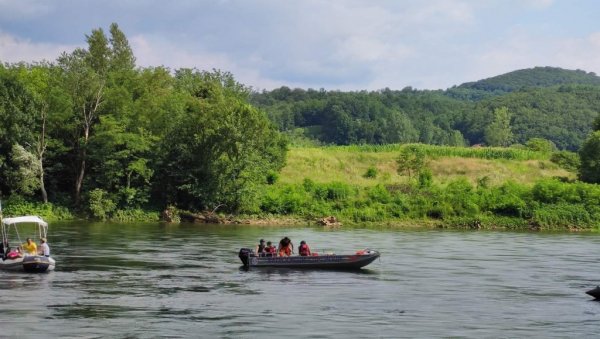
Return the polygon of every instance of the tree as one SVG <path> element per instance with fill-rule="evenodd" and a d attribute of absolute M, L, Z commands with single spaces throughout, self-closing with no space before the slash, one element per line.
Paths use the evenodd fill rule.
<path fill-rule="evenodd" d="M 596 131 L 591 133 L 584 143 L 579 151 L 581 162 L 579 176 L 582 181 L 593 183 L 600 183 L 600 131 Z"/>
<path fill-rule="evenodd" d="M 399 156 L 396 161 L 398 166 L 397 172 L 401 175 L 406 174 L 410 177 L 408 178 L 411 179 L 413 174 L 417 174 L 421 172 L 426 166 L 426 158 L 425 154 L 421 148 L 417 145 L 405 145 L 401 150 Z"/>
<path fill-rule="evenodd" d="M 18 144 L 14 144 L 12 151 L 12 161 L 15 165 L 16 169 L 11 176 L 11 186 L 14 191 L 27 195 L 31 195 L 40 188 L 39 174 L 41 167 L 39 164 L 40 160 L 35 154 L 29 152 L 22 146 Z"/>
<path fill-rule="evenodd" d="M 35 143 L 36 109 L 34 101 L 29 94 L 26 88 L 20 80 L 17 71 L 13 68 L 6 68 L 0 65 L 0 151 L 0 193 L 9 193 L 15 189 L 14 183 L 18 180 L 20 170 L 22 163 L 15 162 L 15 158 L 13 153 L 16 145 L 31 145 Z"/>
<path fill-rule="evenodd" d="M 59 59 L 59 65 L 62 70 L 62 82 L 66 89 L 70 94 L 77 128 L 73 132 L 74 142 L 74 148 L 77 154 L 76 157 L 76 175 L 74 189 L 74 200 L 76 205 L 80 203 L 81 191 L 86 170 L 86 166 L 88 151 L 88 145 L 93 125 L 97 122 L 100 107 L 102 103 L 106 80 L 105 75 L 105 62 L 96 59 L 102 59 L 104 53 L 103 49 L 96 46 L 94 49 L 100 54 L 93 58 L 89 56 L 89 52 L 81 49 L 76 49 L 72 54 L 63 54 Z M 104 34 L 100 32 L 96 34 Z"/>
<path fill-rule="evenodd" d="M 100 121 L 101 110 L 106 100 L 106 94 L 112 87 L 122 85 L 124 80 L 114 80 L 108 83 L 109 78 L 120 78 L 119 74 L 125 74 L 135 66 L 135 59 L 125 35 L 119 29 L 117 23 L 110 26 L 111 37 L 109 41 L 101 28 L 92 30 L 91 34 L 86 36 L 88 50 L 77 49 L 70 54 L 63 54 L 57 62 L 62 70 L 62 82 L 70 94 L 73 106 L 77 128 L 74 132 L 77 168 L 76 173 L 74 192 L 74 198 L 76 206 L 80 202 L 82 186 L 88 165 L 89 145 L 93 130 L 93 126 Z"/>
<path fill-rule="evenodd" d="M 510 125 L 511 115 L 507 107 L 501 107 L 494 110 L 494 118 L 493 122 L 488 125 L 484 132 L 484 138 L 486 143 L 490 146 L 502 146 L 504 147 L 509 146 L 513 139 L 513 135 L 512 130 Z"/>
<path fill-rule="evenodd" d="M 247 211 L 252 209 L 260 188 L 266 181 L 266 176 L 270 170 L 278 171 L 285 163 L 286 144 L 284 140 L 269 121 L 264 113 L 246 103 L 247 90 L 235 81 L 230 73 L 212 72 L 201 72 L 185 69 L 176 71 L 177 87 L 188 93 L 185 112 L 173 124 L 168 126 L 168 136 L 161 141 L 157 170 L 157 190 L 164 194 L 167 203 L 176 203 L 184 208 L 199 209 L 213 208 L 220 205 L 230 211 Z"/>
<path fill-rule="evenodd" d="M 56 84 L 55 77 L 54 66 L 47 63 L 41 63 L 32 65 L 19 65 L 16 70 L 18 71 L 19 77 L 27 90 L 28 94 L 32 99 L 35 107 L 37 117 L 35 126 L 30 126 L 35 129 L 35 142 L 27 142 L 29 152 L 35 155 L 38 168 L 35 172 L 39 177 L 39 187 L 44 204 L 48 202 L 48 196 L 44 179 L 45 173 L 44 165 L 45 161 L 45 156 L 48 145 L 48 116 L 54 102 L 56 93 L 54 89 Z"/>

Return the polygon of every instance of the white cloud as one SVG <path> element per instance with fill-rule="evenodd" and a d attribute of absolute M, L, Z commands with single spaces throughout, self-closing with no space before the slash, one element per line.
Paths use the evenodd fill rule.
<path fill-rule="evenodd" d="M 0 0 L 0 20 L 10 20 L 14 21 L 19 19 L 36 17 L 50 12 L 52 7 L 51 3 L 47 1 L 25 0 L 16 1 L 12 0 Z"/>
<path fill-rule="evenodd" d="M 106 0 L 101 3 L 75 2 L 69 4 L 36 0 L 0 1 L 0 47 L 0 61 L 54 59 L 63 51 L 70 51 L 76 47 L 63 41 L 75 41 L 85 46 L 84 35 L 99 25 L 106 29 L 109 22 L 116 20 L 128 36 L 140 66 L 193 67 L 201 69 L 215 68 L 232 72 L 239 81 L 255 87 L 270 89 L 281 85 L 333 89 L 368 89 L 413 87 L 420 88 L 444 88 L 467 81 L 473 81 L 521 68 L 546 65 L 582 69 L 599 72 L 600 35 L 585 30 L 595 24 L 577 13 L 593 12 L 595 5 L 586 5 L 580 9 L 564 3 L 551 0 L 496 0 L 482 2 L 475 0 L 356 0 L 334 1 L 319 0 L 289 1 L 255 0 L 251 1 L 231 0 L 216 2 L 183 1 L 175 7 L 156 0 L 143 7 L 133 0 Z M 587 26 L 572 22 L 573 18 L 587 21 Z"/>
<path fill-rule="evenodd" d="M 45 60 L 52 61 L 56 59 L 63 52 L 69 52 L 75 49 L 78 46 L 69 45 L 46 43 L 35 43 L 26 39 L 20 39 L 6 33 L 0 32 L 0 62 L 17 62 L 24 61 L 28 62 Z"/>

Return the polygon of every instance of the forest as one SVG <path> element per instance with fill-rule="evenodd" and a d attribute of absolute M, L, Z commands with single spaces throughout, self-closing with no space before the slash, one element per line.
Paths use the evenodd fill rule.
<path fill-rule="evenodd" d="M 480 144 L 491 146 L 506 146 L 525 143 L 531 138 L 543 138 L 551 141 L 561 150 L 577 151 L 590 132 L 592 123 L 600 111 L 600 76 L 582 71 L 572 71 L 548 67 L 539 67 L 532 69 L 512 72 L 501 76 L 453 87 L 444 91 L 418 90 L 408 87 L 401 90 L 384 89 L 376 91 L 343 92 L 308 89 L 292 89 L 285 87 L 253 94 L 251 98 L 252 103 L 265 111 L 280 130 L 297 139 L 307 138 L 323 144 L 347 145 L 352 144 L 379 144 L 417 142 L 428 144 L 460 146 Z M 495 121 L 497 109 L 507 109 L 512 137 L 506 140 L 493 140 L 490 136 L 495 131 L 485 130 Z"/>
<path fill-rule="evenodd" d="M 269 219 L 288 215 L 307 220 L 334 214 L 351 223 L 427 220 L 462 227 L 587 227 L 600 224 L 600 117 L 600 78 L 591 73 L 546 67 L 521 70 L 443 90 L 391 89 L 346 92 L 282 87 L 262 93 L 236 81 L 233 74 L 218 70 L 207 71 L 193 68 L 139 67 L 125 34 L 113 23 L 106 33 L 101 27 L 84 36 L 88 47 L 62 53 L 55 61 L 0 64 L 0 198 L 8 214 L 39 214 L 52 219 L 89 218 L 128 221 L 157 220 L 160 210 L 207 211 Z"/>
<path fill-rule="evenodd" d="M 74 211 L 102 218 L 115 213 L 139 213 L 145 209 L 160 210 L 169 205 L 192 210 L 212 209 L 220 205 L 227 211 L 243 210 L 255 200 L 259 188 L 270 171 L 277 171 L 284 165 L 287 146 L 285 139 L 272 125 L 263 113 L 248 103 L 250 89 L 234 80 L 232 73 L 186 69 L 169 70 L 163 67 L 136 67 L 135 58 L 125 34 L 113 23 L 107 35 L 102 29 L 96 29 L 86 36 L 87 48 L 64 53 L 53 62 L 7 64 L 0 66 L 0 191 L 8 206 L 23 205 L 25 201 L 39 201 L 65 207 L 63 214 Z"/>

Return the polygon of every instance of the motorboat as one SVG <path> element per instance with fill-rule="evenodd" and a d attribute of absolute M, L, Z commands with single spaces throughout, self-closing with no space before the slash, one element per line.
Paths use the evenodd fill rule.
<path fill-rule="evenodd" d="M 378 251 L 368 249 L 360 250 L 353 254 L 345 254 L 339 255 L 331 253 L 314 254 L 309 256 L 283 256 L 256 254 L 253 249 L 243 248 L 239 252 L 239 257 L 245 268 L 257 268 L 261 267 L 280 268 L 309 269 L 349 270 L 357 270 L 371 263 L 381 256 Z"/>
<path fill-rule="evenodd" d="M 597 300 L 600 300 L 600 286 L 597 286 L 596 288 L 586 291 L 585 293 L 593 297 Z"/>
<path fill-rule="evenodd" d="M 16 248 L 11 248 L 11 241 L 18 240 L 18 244 L 22 244 L 21 238 L 21 234 L 31 234 L 23 231 L 28 230 L 33 232 L 32 239 L 37 237 L 38 239 L 46 238 L 47 234 L 48 224 L 41 218 L 37 216 L 19 216 L 21 217 L 2 218 L 1 223 L 1 231 L 2 241 L 0 244 L 0 269 L 16 271 L 23 271 L 33 273 L 41 273 L 54 270 L 56 263 L 54 259 L 37 253 L 33 254 L 23 253 Z"/>

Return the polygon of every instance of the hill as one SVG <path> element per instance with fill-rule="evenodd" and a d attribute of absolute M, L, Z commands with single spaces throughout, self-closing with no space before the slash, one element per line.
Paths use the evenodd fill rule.
<path fill-rule="evenodd" d="M 577 150 L 590 131 L 592 122 L 600 113 L 600 78 L 592 73 L 548 67 L 538 67 L 531 69 L 518 71 L 440 91 L 417 90 L 409 87 L 401 90 L 386 89 L 375 91 L 343 92 L 282 87 L 277 89 L 252 94 L 250 102 L 266 111 L 271 121 L 282 131 L 286 132 L 295 143 L 302 144 L 302 137 L 314 140 L 321 144 L 349 145 L 354 144 L 384 144 L 417 142 L 426 144 L 460 146 L 486 143 L 485 131 L 494 118 L 493 112 L 498 108 L 507 107 L 511 115 L 511 127 L 514 137 L 512 142 L 523 144 L 533 138 L 543 138 L 553 141 L 559 149 Z"/>
<path fill-rule="evenodd" d="M 447 94 L 453 97 L 467 97 L 470 99 L 481 99 L 493 95 L 500 95 L 527 88 L 540 88 L 564 85 L 572 85 L 576 84 L 585 85 L 600 85 L 600 77 L 594 73 L 581 70 L 569 70 L 556 67 L 534 67 L 534 68 L 518 70 L 473 82 L 468 82 L 452 88 L 448 89 Z"/>

